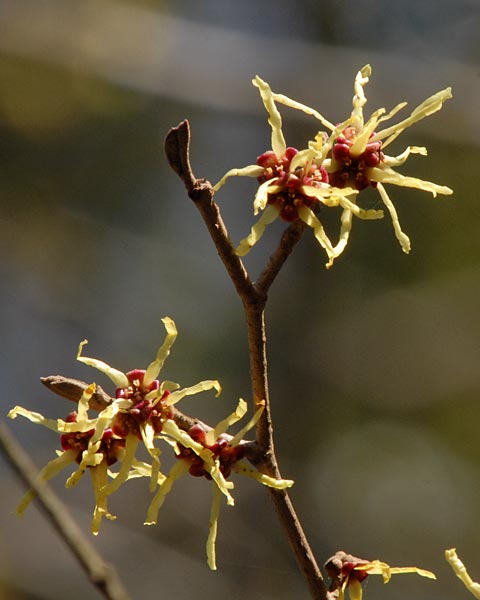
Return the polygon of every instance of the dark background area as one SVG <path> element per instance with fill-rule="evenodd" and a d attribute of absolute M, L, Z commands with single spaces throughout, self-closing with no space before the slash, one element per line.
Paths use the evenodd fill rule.
<path fill-rule="evenodd" d="M 165 336 L 160 318 L 168 314 L 177 322 L 179 337 L 161 375 L 187 386 L 203 379 L 220 378 L 225 392 L 216 400 L 212 394 L 182 402 L 183 410 L 215 424 L 251 393 L 242 309 L 197 212 L 164 159 L 162 144 L 168 129 L 188 117 L 192 128 L 192 163 L 197 176 L 216 182 L 228 169 L 249 164 L 270 145 L 270 131 L 252 77 L 259 73 L 273 88 L 314 107 L 335 123 L 350 113 L 354 74 L 367 62 L 373 67 L 366 113 L 408 100 L 407 111 L 435 92 L 452 85 L 454 96 L 440 112 L 409 129 L 388 150 L 397 155 L 409 144 L 428 147 L 429 157 L 412 156 L 400 172 L 452 187 L 455 196 L 434 198 L 428 193 L 388 186 L 404 229 L 413 242 L 410 256 L 403 255 L 388 220 L 355 223 L 347 251 L 327 272 L 324 254 L 308 230 L 271 290 L 267 317 L 272 402 L 278 453 L 284 476 L 295 480 L 292 496 L 320 562 L 339 549 L 396 566 L 416 565 L 437 572 L 437 584 L 412 575 L 394 578 L 385 590 L 379 577 L 369 578 L 366 598 L 443 600 L 468 596 L 442 558 L 444 549 L 454 545 L 479 580 L 480 450 L 478 439 L 480 376 L 480 254 L 478 193 L 480 68 L 478 38 L 479 0 L 373 1 L 230 1 L 0 0 L 0 394 L 4 416 L 16 403 L 53 418 L 72 410 L 40 385 L 39 376 L 59 373 L 110 387 L 103 377 L 75 360 L 78 342 L 89 338 L 88 353 L 124 371 L 147 366 Z M 222 506 L 217 545 L 218 573 L 209 572 L 204 554 L 211 494 L 208 482 L 185 478 L 175 485 L 154 528 L 142 527 L 150 496 L 145 482 L 132 481 L 110 500 L 116 522 L 105 522 L 95 543 L 121 573 L 133 599 L 176 598 L 307 598 L 307 592 L 265 492 L 256 483 L 237 479 L 235 509 Z M 20 522 L 12 514 L 23 490 L 2 461 L 0 561 L 1 599 L 61 600 L 98 597 L 34 505 Z M 234 179 L 216 196 L 233 240 L 239 241 L 253 224 L 254 179 Z M 40 467 L 53 457 L 57 442 L 53 433 L 19 419 L 8 423 Z M 87 476 L 74 490 L 65 490 L 63 475 L 52 484 L 88 532 L 94 500 Z M 317 121 L 294 110 L 283 110 L 287 144 L 301 146 L 318 131 Z M 277 221 L 244 262 L 257 274 L 280 237 L 283 225 Z M 380 200 L 373 190 L 363 206 L 380 207 Z"/>

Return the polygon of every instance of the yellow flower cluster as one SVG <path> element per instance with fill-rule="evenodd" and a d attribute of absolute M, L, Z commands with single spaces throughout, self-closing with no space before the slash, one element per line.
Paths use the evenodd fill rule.
<path fill-rule="evenodd" d="M 405 129 L 441 109 L 444 102 L 452 97 L 451 88 L 447 88 L 426 99 L 407 117 L 394 125 L 377 131 L 379 125 L 395 116 L 407 103 L 402 102 L 388 112 L 383 107 L 375 111 L 366 121 L 362 112 L 367 100 L 363 90 L 371 75 L 371 65 L 366 65 L 357 74 L 354 84 L 353 109 L 349 117 L 335 126 L 316 110 L 271 90 L 270 86 L 258 76 L 252 81 L 259 91 L 268 115 L 268 121 L 272 130 L 271 149 L 258 157 L 256 164 L 242 168 L 229 170 L 214 187 L 217 192 L 230 176 L 256 177 L 260 185 L 254 198 L 254 214 L 263 213 L 246 238 L 241 241 L 236 251 L 239 256 L 245 255 L 262 236 L 267 225 L 279 217 L 288 222 L 300 220 L 312 228 L 317 240 L 328 255 L 327 268 L 343 252 L 348 242 L 354 216 L 366 220 L 383 218 L 383 210 L 365 210 L 357 204 L 359 194 L 368 187 L 376 188 L 390 216 L 395 234 L 404 252 L 410 252 L 410 240 L 401 228 L 395 207 L 385 189 L 384 183 L 428 191 L 433 194 L 453 194 L 450 188 L 397 173 L 396 167 L 403 165 L 411 154 L 427 155 L 426 147 L 409 146 L 397 156 L 387 156 L 384 151 Z M 328 132 L 320 131 L 304 150 L 287 147 L 282 130 L 282 119 L 276 104 L 281 104 L 301 111 L 316 118 Z M 318 217 L 323 207 L 341 207 L 339 238 L 336 244 L 331 241 Z"/>
<path fill-rule="evenodd" d="M 252 477 L 266 486 L 283 489 L 292 485 L 293 481 L 275 479 L 260 473 L 248 465 L 244 459 L 244 436 L 257 422 L 263 410 L 263 405 L 258 409 L 250 421 L 234 436 L 227 435 L 227 429 L 241 419 L 247 412 L 247 403 L 241 399 L 236 410 L 213 429 L 198 424 L 185 431 L 179 428 L 174 419 L 173 406 L 183 398 L 209 390 L 222 391 L 217 380 L 207 380 L 182 389 L 177 383 L 157 379 L 177 335 L 177 329 L 172 319 L 165 317 L 163 321 L 167 335 L 154 360 L 145 370 L 136 369 L 125 374 L 99 360 L 81 356 L 85 340 L 80 345 L 77 356 L 78 360 L 104 373 L 116 386 L 115 399 L 94 417 L 89 416 L 89 402 L 96 390 L 94 383 L 87 387 L 78 402 L 77 410 L 70 413 L 66 419 L 49 419 L 38 413 L 17 406 L 9 412 L 9 418 L 23 416 L 60 434 L 61 450 L 57 450 L 57 457 L 48 463 L 39 473 L 39 481 L 46 482 L 70 465 L 79 465 L 66 481 L 66 487 L 74 487 L 88 469 L 90 473 L 95 497 L 95 505 L 91 529 L 94 535 L 98 534 L 102 518 L 116 519 L 107 506 L 108 498 L 130 479 L 140 477 L 149 477 L 153 498 L 147 512 L 146 524 L 156 524 L 159 509 L 175 480 L 187 473 L 212 480 L 213 496 L 207 550 L 208 565 L 216 569 L 215 544 L 221 497 L 225 496 L 228 505 L 234 505 L 234 500 L 230 492 L 235 485 L 226 479 L 233 472 Z M 176 454 L 177 460 L 167 476 L 161 472 L 159 440 L 165 442 Z M 30 490 L 22 499 L 16 512 L 21 517 L 35 494 Z M 136 459 L 137 447 L 142 441 L 150 458 L 150 463 Z M 116 472 L 111 468 L 116 462 L 121 466 Z"/>

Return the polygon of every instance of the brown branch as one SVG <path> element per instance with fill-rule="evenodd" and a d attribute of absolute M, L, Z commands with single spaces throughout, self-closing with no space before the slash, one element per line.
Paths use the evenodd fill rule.
<path fill-rule="evenodd" d="M 268 264 L 255 283 L 256 291 L 261 294 L 266 294 L 279 272 L 285 262 L 302 236 L 307 224 L 300 220 L 297 220 L 288 227 L 283 234 L 278 247 L 269 260 Z"/>
<path fill-rule="evenodd" d="M 205 223 L 219 255 L 239 295 L 243 300 L 250 295 L 255 294 L 253 285 L 241 260 L 235 253 L 234 247 L 223 222 L 218 205 L 213 201 L 214 191 L 210 183 L 204 179 L 195 179 L 191 168 L 189 155 L 190 133 L 189 122 L 185 120 L 176 127 L 172 128 L 166 136 L 165 145 L 166 156 L 170 165 L 184 183 L 189 197 L 193 200 Z"/>
<path fill-rule="evenodd" d="M 88 388 L 88 384 L 78 380 L 64 377 L 60 375 L 55 376 L 41 377 L 40 380 L 48 389 L 60 396 L 78 403 L 84 391 Z M 92 410 L 101 411 L 112 402 L 112 398 L 97 384 L 96 389 L 89 402 L 89 406 Z"/>
<path fill-rule="evenodd" d="M 253 459 L 259 470 L 277 478 L 281 478 L 274 450 L 273 431 L 268 390 L 268 385 L 264 312 L 268 291 L 290 253 L 304 231 L 304 225 L 295 223 L 287 229 L 282 238 L 280 244 L 257 281 L 256 285 L 252 284 L 242 262 L 235 252 L 220 214 L 219 208 L 213 201 L 214 191 L 210 183 L 203 179 L 196 179 L 191 168 L 189 156 L 190 132 L 188 121 L 183 121 L 179 126 L 170 130 L 164 143 L 168 160 L 173 169 L 183 181 L 189 196 L 195 203 L 205 222 L 222 261 L 243 303 L 246 317 L 250 357 L 250 367 L 254 404 L 265 401 L 265 409 L 257 425 L 257 443 L 260 453 Z M 280 521 L 285 531 L 298 562 L 299 566 L 307 581 L 312 597 L 319 600 L 327 600 L 328 593 L 320 571 L 289 497 L 284 490 L 269 490 Z"/>
<path fill-rule="evenodd" d="M 92 583 L 104 597 L 110 600 L 128 600 L 129 597 L 114 568 L 105 562 L 94 546 L 84 535 L 63 505 L 47 484 L 39 484 L 38 477 L 38 472 L 28 456 L 9 431 L 2 421 L 0 424 L 0 448 L 20 479 L 35 492 L 36 499 L 47 518 L 73 553 L 86 573 Z"/>

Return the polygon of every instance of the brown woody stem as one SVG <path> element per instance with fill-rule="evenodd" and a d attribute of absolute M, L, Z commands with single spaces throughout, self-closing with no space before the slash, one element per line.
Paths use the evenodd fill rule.
<path fill-rule="evenodd" d="M 194 202 L 203 218 L 221 259 L 243 303 L 246 319 L 250 357 L 250 367 L 254 404 L 265 401 L 265 409 L 257 425 L 257 437 L 258 453 L 251 459 L 260 471 L 277 478 L 281 478 L 274 449 L 273 431 L 268 388 L 265 318 L 265 308 L 269 289 L 287 258 L 300 238 L 305 228 L 304 224 L 299 222 L 291 224 L 283 235 L 279 246 L 272 256 L 256 283 L 252 283 L 242 261 L 236 254 L 221 217 L 219 208 L 213 200 L 214 191 L 209 182 L 203 179 L 196 179 L 191 168 L 189 154 L 190 134 L 189 123 L 185 120 L 167 134 L 165 142 L 166 155 L 172 168 L 182 180 L 189 196 Z M 268 488 L 278 515 L 301 570 L 308 584 L 312 598 L 326 600 L 329 596 L 319 568 L 291 501 L 286 491 Z"/>

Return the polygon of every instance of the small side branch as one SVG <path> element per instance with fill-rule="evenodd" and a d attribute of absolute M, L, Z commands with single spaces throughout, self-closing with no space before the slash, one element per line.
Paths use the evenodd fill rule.
<path fill-rule="evenodd" d="M 262 294 L 266 294 L 277 276 L 286 260 L 293 250 L 295 246 L 301 238 L 306 227 L 306 225 L 303 221 L 299 220 L 290 225 L 283 234 L 278 247 L 271 257 L 266 267 L 257 280 L 255 284 L 258 293 Z"/>
<path fill-rule="evenodd" d="M 58 498 L 46 484 L 39 484 L 36 469 L 23 449 L 16 441 L 4 424 L 0 421 L 0 448 L 10 464 L 22 481 L 35 492 L 36 498 L 47 518 L 68 546 L 81 565 L 90 580 L 103 596 L 109 600 L 128 600 L 129 597 L 113 567 L 105 562 L 96 549 L 83 534 Z"/>

